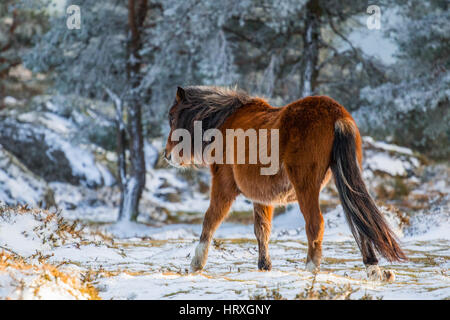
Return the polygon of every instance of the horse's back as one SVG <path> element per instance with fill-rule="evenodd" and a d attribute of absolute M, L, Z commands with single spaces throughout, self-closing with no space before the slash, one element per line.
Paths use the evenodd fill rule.
<path fill-rule="evenodd" d="M 253 129 L 257 131 L 262 128 L 279 130 L 279 171 L 273 175 L 260 175 L 260 169 L 265 166 L 258 164 L 231 164 L 232 170 L 235 182 L 242 193 L 247 197 L 257 202 L 265 203 L 280 204 L 296 201 L 295 191 L 290 180 L 290 171 L 296 171 L 298 177 L 308 183 L 311 179 L 321 183 L 325 180 L 330 180 L 325 175 L 329 167 L 334 136 L 334 127 L 337 119 L 351 117 L 347 111 L 337 102 L 327 96 L 312 96 L 294 102 L 280 108 L 265 108 L 258 104 L 248 106 L 237 112 L 228 124 L 227 128 L 235 129 L 240 128 L 244 130 Z"/>
<path fill-rule="evenodd" d="M 326 96 L 311 96 L 296 101 L 284 107 L 280 119 L 280 143 L 284 149 L 284 155 L 283 160 L 288 164 L 295 164 L 300 165 L 304 162 L 318 162 L 328 166 L 329 158 L 334 138 L 334 131 L 336 120 L 343 118 L 349 118 L 353 120 L 348 112 L 337 102 L 331 98 Z"/>

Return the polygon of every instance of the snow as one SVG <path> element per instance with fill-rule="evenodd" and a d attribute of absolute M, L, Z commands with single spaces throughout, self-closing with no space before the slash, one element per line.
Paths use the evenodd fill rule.
<path fill-rule="evenodd" d="M 40 269 L 32 269 L 20 272 L 10 268 L 10 269 L 5 272 L 0 272 L 0 297 L 9 299 L 42 300 L 85 300 L 91 298 L 87 294 L 76 289 L 79 281 L 78 279 L 70 279 L 70 281 L 66 282 L 56 277 L 50 272 L 44 268 Z M 25 287 L 16 287 L 17 283 L 25 283 Z"/>
<path fill-rule="evenodd" d="M 161 248 L 152 248 L 145 246 L 126 251 L 126 255 L 132 255 L 133 259 L 140 257 L 145 261 L 150 261 L 150 265 L 140 266 L 136 264 L 133 271 L 141 270 L 142 275 L 134 276 L 122 273 L 119 277 L 103 278 L 98 285 L 102 288 L 100 295 L 106 299 L 247 299 L 268 289 L 278 289 L 283 296 L 291 299 L 311 284 L 314 275 L 303 270 L 304 258 L 307 249 L 304 240 L 280 240 L 275 238 L 270 245 L 273 268 L 272 272 L 259 272 L 256 268 L 257 251 L 255 242 L 239 240 L 240 244 L 233 243 L 234 238 L 220 239 L 224 242 L 222 250 L 211 247 L 207 265 L 202 273 L 193 275 L 186 273 L 195 245 L 190 242 L 168 242 Z M 445 265 L 426 269 L 419 265 L 408 264 L 408 267 L 396 266 L 398 283 L 388 284 L 367 281 L 361 264 L 359 255 L 350 241 L 343 242 L 338 246 L 328 239 L 324 244 L 324 260 L 321 271 L 316 280 L 317 285 L 332 286 L 349 284 L 357 291 L 353 298 L 358 298 L 367 293 L 387 299 L 415 299 L 419 298 L 430 299 L 449 297 L 449 278 L 436 273 L 447 270 Z M 442 255 L 441 246 L 425 248 L 431 256 Z M 434 291 L 428 291 L 424 287 L 432 287 Z"/>
<path fill-rule="evenodd" d="M 36 205 L 39 200 L 39 193 L 30 186 L 23 181 L 23 177 L 19 177 L 19 181 L 11 177 L 4 171 L 0 171 L 0 180 L 4 186 L 1 191 L 4 194 L 0 197 L 3 199 L 8 199 L 11 201 L 34 204 Z M 9 195 L 5 193 L 6 189 L 9 193 Z"/>
<path fill-rule="evenodd" d="M 143 197 L 157 207 L 163 207 L 172 212 L 187 212 L 203 214 L 207 209 L 209 205 L 209 196 L 206 194 L 191 190 L 189 182 L 177 176 L 175 168 L 163 169 L 156 169 L 148 168 L 147 170 L 146 187 L 143 193 Z M 232 206 L 231 211 L 253 211 L 253 204 L 242 196 L 238 196 Z M 162 195 L 173 193 L 180 195 L 181 200 L 176 202 L 168 202 Z"/>
<path fill-rule="evenodd" d="M 403 147 L 393 144 L 389 144 L 385 142 L 381 141 L 375 141 L 372 137 L 368 136 L 364 136 L 363 138 L 364 142 L 366 142 L 377 148 L 387 151 L 398 152 L 396 153 L 411 155 L 412 157 L 413 153 L 410 148 Z"/>
<path fill-rule="evenodd" d="M 365 14 L 358 18 L 359 23 L 365 27 L 359 28 L 354 28 L 349 36 L 349 40 L 360 47 L 365 54 L 376 57 L 386 64 L 394 64 L 397 60 L 395 56 L 398 52 L 398 47 L 396 43 L 385 35 L 385 30 L 392 24 L 401 22 L 401 14 L 399 14 L 398 10 L 391 8 L 387 11 L 385 7 L 381 7 L 381 30 L 366 28 L 366 22 L 370 15 Z M 346 43 L 343 47 L 347 45 Z"/>
<path fill-rule="evenodd" d="M 392 176 L 406 176 L 420 165 L 419 160 L 414 155 L 411 149 L 380 141 L 376 141 L 371 137 L 366 136 L 362 138 L 364 142 L 369 148 L 366 151 L 366 155 L 364 159 L 364 168 L 373 172 L 377 171 L 386 173 Z"/>
<path fill-rule="evenodd" d="M 70 120 L 49 112 L 29 112 L 18 115 L 16 120 L 12 118 L 5 120 L 11 125 L 20 129 L 14 132 L 15 139 L 19 139 L 25 143 L 30 142 L 35 143 L 34 137 L 42 135 L 45 143 L 43 145 L 46 149 L 41 151 L 45 152 L 48 158 L 53 159 L 52 155 L 58 152 L 62 152 L 69 163 L 73 176 L 79 177 L 81 182 L 89 187 L 101 185 L 105 184 L 110 185 L 114 183 L 114 177 L 104 165 L 97 162 L 92 151 L 84 146 L 75 144 L 70 133 L 76 131 L 75 126 Z"/>
<path fill-rule="evenodd" d="M 18 104 L 20 102 L 17 99 L 11 96 L 6 96 L 3 100 L 3 101 L 5 105 L 9 105 L 13 106 Z"/>
<path fill-rule="evenodd" d="M 154 145 L 147 142 L 145 142 L 144 145 L 144 150 L 146 167 L 154 167 L 155 163 L 157 162 L 158 158 L 159 155 L 158 150 Z"/>
<path fill-rule="evenodd" d="M 208 262 L 203 272 L 190 275 L 187 270 L 201 230 L 201 224 L 175 224 L 159 227 L 153 227 L 124 221 L 103 227 L 106 237 L 86 226 L 76 229 L 81 233 L 61 231 L 65 221 L 39 210 L 4 211 L 1 216 L 0 245 L 7 252 L 12 252 L 37 265 L 33 272 L 13 269 L 7 271 L 0 269 L 0 297 L 35 299 L 89 298 L 84 293 L 70 294 L 77 285 L 67 281 L 63 283 L 52 276 L 49 283 L 43 282 L 37 295 L 32 289 L 42 278 L 39 272 L 44 272 L 33 256 L 37 254 L 48 257 L 46 263 L 60 266 L 61 271 L 76 275 L 93 269 L 97 274 L 92 284 L 98 289 L 100 297 L 104 299 L 248 299 L 274 289 L 286 298 L 292 299 L 311 285 L 314 275 L 304 270 L 307 245 L 303 219 L 296 205 L 274 219 L 272 236 L 269 248 L 273 265 L 272 272 L 259 272 L 256 266 L 257 248 L 252 225 L 224 223 L 216 233 L 216 242 L 211 245 Z M 343 210 L 339 207 L 324 214 L 325 230 L 322 269 L 315 280 L 318 287 L 335 288 L 349 284 L 354 291 L 351 298 L 359 298 L 366 294 L 387 299 L 441 299 L 450 296 L 450 278 L 446 275 L 449 265 L 450 241 L 448 237 L 449 213 L 438 214 L 433 218 L 429 229 L 407 230 L 407 235 L 397 231 L 410 258 L 409 262 L 385 266 L 396 271 L 397 281 L 391 284 L 367 281 L 360 255 L 345 221 Z M 24 279 L 27 286 L 19 295 L 11 281 L 12 276 Z M 396 221 L 388 215 L 388 219 L 393 225 Z M 49 241 L 50 234 L 55 235 L 55 240 Z M 112 236 L 113 242 L 108 240 Z"/>
<path fill-rule="evenodd" d="M 43 199 L 48 187 L 45 181 L 35 176 L 24 167 L 20 163 L 13 155 L 8 152 L 0 145 L 0 200 L 10 204 L 25 203 L 35 206 Z"/>
<path fill-rule="evenodd" d="M 403 176 L 407 174 L 407 170 L 411 168 L 407 163 L 399 159 L 393 159 L 385 154 L 378 154 L 366 160 L 365 165 L 373 171 L 383 171 L 393 176 L 400 175 L 398 176 Z"/>
<path fill-rule="evenodd" d="M 32 112 L 23 113 L 18 116 L 17 119 L 24 122 L 35 123 L 39 123 L 43 125 L 53 131 L 60 134 L 66 135 L 73 130 L 75 130 L 75 125 L 69 120 L 51 112 L 42 112 L 30 111 Z"/>
<path fill-rule="evenodd" d="M 72 266 L 63 271 L 59 270 L 53 266 L 46 263 L 44 257 L 49 255 L 58 256 L 64 259 L 65 255 L 58 255 L 59 248 L 69 245 L 73 247 L 78 246 L 81 240 L 75 233 L 71 233 L 67 230 L 63 230 L 64 226 L 63 221 L 58 219 L 57 215 L 38 210 L 16 209 L 15 210 L 2 206 L 0 210 L 0 247 L 2 251 L 0 255 L 0 297 L 15 299 L 86 299 L 93 298 L 82 283 L 80 273 Z M 86 256 L 85 251 L 82 256 Z M 88 254 L 87 258 L 92 258 Z"/>
<path fill-rule="evenodd" d="M 99 169 L 100 165 L 96 163 L 94 157 L 90 152 L 72 144 L 53 132 L 47 131 L 45 135 L 46 143 L 50 147 L 47 153 L 49 156 L 51 151 L 56 150 L 61 150 L 69 162 L 74 175 L 82 178 L 82 181 L 88 185 L 101 185 L 105 179 L 107 181 L 112 181 L 112 176 L 105 168 Z M 108 175 L 104 178 L 102 174 Z"/>
<path fill-rule="evenodd" d="M 446 212 L 442 210 L 437 210 L 434 212 L 426 215 L 422 214 L 415 215 L 411 224 L 412 226 L 409 235 L 406 237 L 413 239 L 417 241 L 424 241 L 443 240 L 450 241 L 450 212 Z"/>
<path fill-rule="evenodd" d="M 195 228 L 191 225 L 185 224 L 178 224 L 170 225 L 160 228 L 149 227 L 142 224 L 132 222 L 123 220 L 108 227 L 104 231 L 119 239 L 140 238 L 144 237 L 154 240 L 193 239 L 197 239 L 200 232 L 200 225 Z"/>

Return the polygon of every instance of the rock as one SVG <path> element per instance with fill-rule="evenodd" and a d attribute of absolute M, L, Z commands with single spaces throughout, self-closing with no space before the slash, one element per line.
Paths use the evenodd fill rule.
<path fill-rule="evenodd" d="M 161 198 L 165 201 L 172 203 L 177 203 L 181 202 L 181 195 L 178 193 L 174 193 L 168 192 L 166 193 L 159 193 L 155 194 L 157 198 L 158 197 Z"/>
<path fill-rule="evenodd" d="M 420 162 L 411 149 L 379 141 L 375 141 L 373 138 L 365 136 L 363 139 L 364 161 L 364 168 L 374 172 L 379 172 L 387 174 L 394 177 L 396 176 L 401 177 L 409 177 L 413 175 L 414 170 L 420 166 Z"/>
<path fill-rule="evenodd" d="M 24 204 L 28 204 L 35 207 L 39 206 L 45 208 L 49 208 L 55 205 L 54 192 L 43 179 L 34 174 L 28 169 L 12 154 L 7 151 L 0 144 L 0 201 L 1 201 L 9 205 Z"/>
<path fill-rule="evenodd" d="M 111 182 L 111 175 L 106 169 L 96 163 L 94 157 L 90 152 L 79 147 L 73 144 L 63 137 L 55 132 L 41 125 L 30 122 L 21 122 L 11 117 L 0 119 L 0 144 L 7 150 L 13 154 L 29 169 L 35 174 L 43 178 L 49 182 L 53 181 L 68 182 L 75 185 L 82 184 L 91 187 L 96 187 L 104 185 L 105 181 Z"/>
<path fill-rule="evenodd" d="M 17 99 L 11 96 L 6 96 L 4 99 L 4 104 L 8 107 L 19 105 L 20 103 Z"/>

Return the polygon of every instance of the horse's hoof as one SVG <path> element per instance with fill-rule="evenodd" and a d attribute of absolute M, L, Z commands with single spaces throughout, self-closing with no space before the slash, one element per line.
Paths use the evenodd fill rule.
<path fill-rule="evenodd" d="M 367 275 L 369 280 L 376 281 L 380 281 L 391 282 L 395 281 L 395 275 L 394 271 L 390 270 L 381 270 L 381 268 L 377 265 L 371 265 L 367 267 Z"/>
<path fill-rule="evenodd" d="M 368 279 L 372 281 L 378 281 L 382 280 L 383 276 L 380 267 L 377 265 L 369 265 L 366 270 Z"/>
<path fill-rule="evenodd" d="M 197 272 L 202 270 L 206 263 L 207 257 L 208 245 L 202 242 L 200 242 L 197 246 L 195 250 L 195 254 L 191 261 L 190 268 L 190 272 L 193 273 Z"/>
<path fill-rule="evenodd" d="M 306 270 L 310 272 L 315 274 L 316 273 L 320 270 L 319 266 L 316 266 L 313 261 L 308 261 L 306 264 Z"/>
<path fill-rule="evenodd" d="M 265 259 L 263 260 L 259 260 L 258 263 L 258 269 L 262 271 L 270 271 L 272 268 L 272 264 L 270 259 Z"/>
<path fill-rule="evenodd" d="M 195 273 L 201 271 L 203 268 L 204 267 L 199 259 L 197 259 L 194 257 L 195 258 L 191 261 L 190 268 L 190 273 Z"/>

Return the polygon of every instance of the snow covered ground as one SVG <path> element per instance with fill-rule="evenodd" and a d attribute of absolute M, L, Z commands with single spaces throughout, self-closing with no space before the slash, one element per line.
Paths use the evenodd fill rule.
<path fill-rule="evenodd" d="M 360 255 L 348 229 L 340 207 L 325 214 L 326 226 L 322 270 L 316 277 L 303 269 L 307 246 L 303 220 L 296 206 L 275 218 L 270 246 L 273 268 L 272 272 L 261 272 L 256 269 L 257 247 L 251 225 L 226 223 L 221 226 L 211 247 L 208 263 L 201 274 L 188 274 L 189 263 L 201 229 L 200 224 L 174 224 L 161 227 L 152 227 L 131 223 L 103 225 L 100 230 L 96 227 L 78 226 L 56 215 L 40 211 L 2 209 L 0 228 L 0 247 L 4 252 L 0 262 L 0 298 L 94 298 L 98 296 L 103 299 L 242 299 L 305 298 L 310 297 L 333 298 L 434 299 L 450 298 L 450 277 L 448 273 L 450 253 L 449 212 L 441 213 L 428 217 L 429 225 L 426 229 L 412 230 L 407 227 L 396 229 L 410 260 L 402 264 L 388 264 L 382 260 L 382 265 L 396 271 L 396 282 L 387 284 L 367 280 Z M 5 255 L 22 260 L 23 267 L 5 266 Z M 385 212 L 392 225 L 398 226 L 398 216 Z M 49 277 L 45 271 L 54 268 L 63 275 Z"/>

